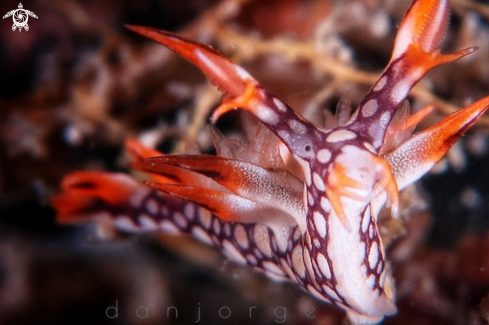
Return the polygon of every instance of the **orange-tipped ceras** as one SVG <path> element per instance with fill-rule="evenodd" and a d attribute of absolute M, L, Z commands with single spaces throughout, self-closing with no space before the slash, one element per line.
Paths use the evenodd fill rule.
<path fill-rule="evenodd" d="M 230 259 L 252 266 L 272 277 L 292 281 L 318 298 L 335 304 L 346 311 L 351 321 L 356 324 L 375 323 L 396 312 L 393 282 L 385 257 L 385 251 L 376 223 L 380 209 L 387 203 L 394 217 L 398 215 L 399 198 L 398 191 L 415 181 L 429 170 L 489 106 L 489 96 L 451 115 L 425 131 L 412 135 L 411 130 L 420 118 L 429 113 L 430 108 L 393 123 L 394 114 L 400 109 L 410 90 L 429 69 L 439 64 L 453 61 L 473 52 L 473 47 L 451 54 L 441 54 L 438 47 L 446 28 L 448 15 L 447 0 L 416 0 L 401 24 L 389 64 L 350 119 L 337 127 L 327 130 L 318 128 L 264 88 L 242 68 L 209 47 L 174 34 L 146 27 L 126 26 L 131 30 L 159 42 L 197 65 L 214 85 L 225 93 L 222 105 L 214 112 L 213 120 L 231 109 L 242 109 L 256 116 L 269 130 L 261 129 L 254 145 L 268 150 L 265 155 L 259 150 L 240 148 L 240 154 L 234 154 L 227 143 L 214 131 L 219 156 L 198 155 L 164 156 L 131 140 L 126 145 L 137 158 L 132 167 L 151 173 L 156 181 L 145 184 L 136 183 L 127 176 L 92 172 L 77 172 L 67 176 L 63 183 L 63 192 L 52 199 L 61 221 L 74 220 L 82 216 L 105 215 L 119 227 L 135 230 L 158 230 L 191 234 L 204 242 L 219 247 Z M 270 131 L 278 137 L 301 167 L 303 174 L 301 180 L 288 171 L 280 157 L 277 138 L 266 135 Z M 404 134 L 394 145 L 387 145 L 386 134 Z"/>

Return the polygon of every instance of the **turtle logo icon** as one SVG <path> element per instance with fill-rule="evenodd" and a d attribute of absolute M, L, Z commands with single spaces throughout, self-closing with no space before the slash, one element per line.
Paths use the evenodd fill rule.
<path fill-rule="evenodd" d="M 23 9 L 23 7 L 22 3 L 19 3 L 18 8 L 11 11 L 10 11 L 3 16 L 3 20 L 4 19 L 11 16 L 13 17 L 13 21 L 12 30 L 14 31 L 18 28 L 20 33 L 22 29 L 23 27 L 27 32 L 29 29 L 29 27 L 27 23 L 28 21 L 28 16 L 30 16 L 37 19 L 39 17 L 31 11 Z"/>

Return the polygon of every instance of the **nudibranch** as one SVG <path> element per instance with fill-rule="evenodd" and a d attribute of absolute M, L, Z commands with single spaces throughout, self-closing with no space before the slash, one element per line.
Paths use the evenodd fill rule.
<path fill-rule="evenodd" d="M 264 88 L 245 70 L 209 47 L 177 35 L 147 27 L 126 26 L 131 30 L 162 44 L 198 66 L 210 81 L 224 93 L 222 103 L 211 116 L 212 122 L 231 109 L 241 109 L 254 115 L 259 121 L 253 145 L 245 146 L 223 138 L 215 129 L 211 129 L 218 155 L 164 155 L 133 140 L 128 140 L 126 146 L 135 158 L 132 167 L 151 174 L 153 182 L 140 183 L 127 175 L 85 171 L 75 172 L 65 177 L 62 183 L 63 192 L 51 199 L 61 223 L 99 216 L 110 220 L 118 227 L 135 231 L 162 231 L 191 234 L 205 243 L 219 247 L 231 260 L 249 265 L 273 278 L 291 281 L 321 300 L 333 303 L 345 310 L 353 324 L 372 324 L 396 313 L 394 284 L 377 225 L 377 219 L 382 206 L 388 206 L 394 219 L 399 213 L 399 191 L 420 178 L 441 158 L 454 143 L 489 107 L 489 96 L 456 112 L 422 132 L 412 134 L 415 124 L 431 111 L 428 107 L 410 116 L 403 107 L 403 103 L 414 85 L 434 66 L 454 61 L 474 52 L 476 48 L 467 48 L 451 54 L 441 54 L 439 48 L 448 20 L 447 0 L 415 0 L 401 23 L 389 63 L 357 109 L 349 118 L 336 121 L 336 126 L 329 129 L 319 127 L 304 118 Z M 301 170 L 300 176 L 289 169 L 290 161 L 298 162 Z"/>

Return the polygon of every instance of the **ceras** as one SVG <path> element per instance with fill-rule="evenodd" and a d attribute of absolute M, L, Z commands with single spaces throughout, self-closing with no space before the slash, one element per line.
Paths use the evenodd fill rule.
<path fill-rule="evenodd" d="M 198 66 L 212 83 L 225 93 L 222 104 L 213 114 L 212 121 L 231 109 L 240 108 L 254 115 L 267 129 L 258 128 L 254 145 L 267 150 L 267 156 L 250 146 L 235 148 L 214 130 L 213 135 L 218 152 L 218 156 L 198 155 L 165 156 L 130 139 L 126 146 L 136 159 L 132 167 L 151 173 L 155 181 L 142 185 L 124 175 L 95 172 L 80 172 L 67 176 L 63 183 L 64 192 L 52 199 L 61 220 L 66 221 L 97 213 L 118 225 L 133 230 L 162 230 L 179 233 L 190 233 L 205 242 L 221 248 L 226 255 L 238 262 L 248 264 L 272 277 L 292 281 L 320 299 L 334 303 L 344 309 L 352 322 L 360 324 L 375 323 L 396 312 L 393 280 L 385 256 L 385 249 L 377 227 L 377 218 L 382 207 L 387 204 L 394 218 L 399 214 L 399 191 L 426 173 L 489 106 L 489 96 L 451 115 L 428 129 L 413 135 L 411 130 L 430 110 L 430 106 L 411 116 L 401 109 L 410 90 L 431 67 L 453 61 L 473 52 L 476 48 L 468 48 L 452 54 L 440 54 L 438 47 L 446 28 L 448 13 L 447 0 L 415 0 L 401 24 L 389 64 L 352 116 L 333 129 L 322 129 L 301 116 L 259 84 L 249 73 L 209 47 L 174 34 L 146 27 L 126 26 L 131 30 L 156 41 L 180 54 Z M 278 146 L 284 144 L 292 157 L 302 167 L 302 175 L 298 178 L 287 169 L 287 162 L 280 157 Z M 280 141 L 270 135 L 270 130 Z M 386 134 L 394 134 L 391 140 Z"/>

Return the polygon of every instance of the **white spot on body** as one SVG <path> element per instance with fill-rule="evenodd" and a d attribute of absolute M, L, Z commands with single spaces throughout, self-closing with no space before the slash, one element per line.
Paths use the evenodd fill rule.
<path fill-rule="evenodd" d="M 363 117 L 369 117 L 373 115 L 377 112 L 378 108 L 378 103 L 376 99 L 369 99 L 371 100 L 367 101 L 362 108 L 362 113 Z"/>
<path fill-rule="evenodd" d="M 246 260 L 241 254 L 229 241 L 225 240 L 222 243 L 222 245 L 223 249 L 227 257 L 241 264 L 246 264 Z"/>
<path fill-rule="evenodd" d="M 146 208 L 147 212 L 151 214 L 152 215 L 156 215 L 158 211 L 158 204 L 156 200 L 154 199 L 148 199 L 146 202 Z"/>
<path fill-rule="evenodd" d="M 382 270 L 383 264 L 384 263 L 378 263 L 377 270 L 376 269 L 377 274 L 380 274 Z"/>
<path fill-rule="evenodd" d="M 173 215 L 173 219 L 178 227 L 182 229 L 186 227 L 188 223 L 184 215 L 178 212 L 175 212 Z"/>
<path fill-rule="evenodd" d="M 315 203 L 312 193 L 308 191 L 307 194 L 308 202 L 311 206 L 314 205 L 314 201 Z"/>
<path fill-rule="evenodd" d="M 197 239 L 206 244 L 212 245 L 213 243 L 212 239 L 211 238 L 207 233 L 205 230 L 200 227 L 196 226 L 197 227 L 193 227 L 191 231 L 192 235 Z"/>
<path fill-rule="evenodd" d="M 321 200 L 320 204 L 322 209 L 327 213 L 329 213 L 331 210 L 331 204 L 327 198 L 323 196 L 322 198 L 321 196 Z"/>
<path fill-rule="evenodd" d="M 317 257 L 317 260 L 318 266 L 321 272 L 327 279 L 331 279 L 331 271 L 327 260 L 323 254 L 319 253 Z"/>
<path fill-rule="evenodd" d="M 368 257 L 368 261 L 371 269 L 373 269 L 375 268 L 378 261 L 379 257 L 378 245 L 377 242 L 373 242 L 370 248 L 370 251 Z"/>
<path fill-rule="evenodd" d="M 184 215 L 190 220 L 194 218 L 195 210 L 195 205 L 191 203 L 187 203 L 184 208 Z"/>
<path fill-rule="evenodd" d="M 160 228 L 164 231 L 171 234 L 179 234 L 181 233 L 180 229 L 176 228 L 178 227 L 170 221 L 168 220 L 163 220 L 160 224 Z"/>
<path fill-rule="evenodd" d="M 245 229 L 242 225 L 238 224 L 237 224 L 234 229 L 234 236 L 236 240 L 240 247 L 244 248 L 242 249 L 247 249 L 249 245 L 248 238 Z"/>
<path fill-rule="evenodd" d="M 390 122 L 391 112 L 387 111 L 385 112 L 383 112 L 380 118 L 380 126 L 385 130 Z"/>
<path fill-rule="evenodd" d="M 383 89 L 387 82 L 387 78 L 385 75 L 378 80 L 373 89 L 373 91 L 378 91 L 382 89 Z"/>
<path fill-rule="evenodd" d="M 391 98 L 396 104 L 399 103 L 405 99 L 409 92 L 410 88 L 410 83 L 407 81 L 400 80 L 393 88 L 391 94 Z"/>
<path fill-rule="evenodd" d="M 332 289 L 326 285 L 322 285 L 322 287 L 326 295 L 332 300 L 340 301 L 340 298 L 339 298 L 337 293 Z"/>
<path fill-rule="evenodd" d="M 220 234 L 221 230 L 221 226 L 219 221 L 218 219 L 214 219 L 213 225 L 213 229 L 215 234 Z"/>
<path fill-rule="evenodd" d="M 349 139 L 354 139 L 358 136 L 353 132 L 348 130 L 347 130 L 342 129 L 331 132 L 326 139 L 327 142 L 334 143 L 342 141 L 351 140 Z"/>
<path fill-rule="evenodd" d="M 279 117 L 277 113 L 275 112 L 270 108 L 264 105 L 259 105 L 256 109 L 256 115 L 259 119 L 265 123 L 271 124 L 274 125 L 278 123 L 279 121 Z"/>
<path fill-rule="evenodd" d="M 205 227 L 203 228 L 209 229 L 211 225 L 212 220 L 211 213 L 207 210 L 203 208 L 199 208 L 199 218 L 201 222 L 201 224 Z"/>
<path fill-rule="evenodd" d="M 307 132 L 307 129 L 305 125 L 300 122 L 296 120 L 288 120 L 288 123 L 290 127 L 294 132 L 296 134 L 301 135 Z"/>
<path fill-rule="evenodd" d="M 382 138 L 383 129 L 377 124 L 379 123 L 372 123 L 369 127 L 368 131 L 370 136 L 374 139 L 374 144 L 377 148 L 378 147 L 382 144 L 383 139 Z"/>
<path fill-rule="evenodd" d="M 288 111 L 286 106 L 282 101 L 275 97 L 273 98 L 273 102 L 279 111 L 284 112 Z"/>
<path fill-rule="evenodd" d="M 319 249 L 321 247 L 321 243 L 318 238 L 314 238 L 313 241 L 315 247 Z"/>
<path fill-rule="evenodd" d="M 280 268 L 276 265 L 273 263 L 269 261 L 266 261 L 262 263 L 262 266 L 268 271 L 274 273 L 278 275 L 284 275 L 284 273 L 281 268 Z"/>
<path fill-rule="evenodd" d="M 318 174 L 314 172 L 312 178 L 313 178 L 313 182 L 317 189 L 324 192 L 326 188 L 325 189 L 325 184 L 321 176 Z"/>
<path fill-rule="evenodd" d="M 374 140 L 373 145 L 378 148 L 382 145 L 384 138 L 384 131 L 386 130 L 391 118 L 391 112 L 387 111 L 384 111 L 378 120 L 378 123 L 372 123 L 370 126 L 368 131 L 371 136 Z"/>
<path fill-rule="evenodd" d="M 254 239 L 256 244 L 259 249 L 264 255 L 268 257 L 272 257 L 272 252 L 269 233 L 267 227 L 262 225 L 257 224 L 254 230 Z"/>
<path fill-rule="evenodd" d="M 332 155 L 330 150 L 326 149 L 320 149 L 317 154 L 317 157 L 318 161 L 324 164 L 328 163 L 330 160 Z"/>
<path fill-rule="evenodd" d="M 326 223 L 325 219 L 323 215 L 317 211 L 316 210 L 313 214 L 314 221 L 315 227 L 321 237 L 324 238 L 326 237 Z"/>
<path fill-rule="evenodd" d="M 158 228 L 158 224 L 156 222 L 153 218 L 146 214 L 141 214 L 138 219 L 140 225 L 147 229 L 153 230 Z"/>
<path fill-rule="evenodd" d="M 122 230 L 131 231 L 138 230 L 138 228 L 135 224 L 132 219 L 125 215 L 117 215 L 115 219 L 114 223 L 117 228 Z"/>
<path fill-rule="evenodd" d="M 248 254 L 246 257 L 246 259 L 250 265 L 255 266 L 258 264 L 258 259 L 257 261 L 256 257 L 251 254 Z"/>

